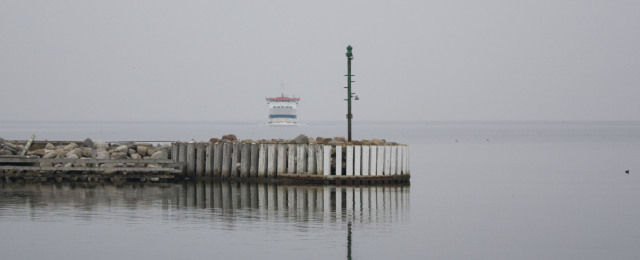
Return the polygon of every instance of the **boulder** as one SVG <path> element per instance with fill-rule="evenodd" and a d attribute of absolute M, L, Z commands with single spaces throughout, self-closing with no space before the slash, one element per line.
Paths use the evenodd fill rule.
<path fill-rule="evenodd" d="M 115 147 L 115 152 L 124 153 L 126 154 L 128 151 L 128 146 L 126 145 L 121 145 L 116 148 Z"/>
<path fill-rule="evenodd" d="M 42 158 L 47 159 L 52 158 L 56 158 L 57 156 L 57 155 L 56 151 L 52 150 L 47 150 L 49 151 L 45 153 L 42 157 Z"/>
<path fill-rule="evenodd" d="M 76 148 L 66 153 L 66 158 L 71 158 L 70 155 L 75 155 L 76 159 L 82 157 L 82 149 L 78 148 Z"/>
<path fill-rule="evenodd" d="M 64 150 L 59 148 L 55 150 L 55 151 L 57 155 L 56 157 L 62 158 L 66 156 L 67 152 Z"/>
<path fill-rule="evenodd" d="M 216 143 L 220 141 L 220 139 L 216 138 L 210 138 L 210 143 Z"/>
<path fill-rule="evenodd" d="M 140 154 L 136 153 L 132 154 L 130 157 L 132 158 L 130 159 L 138 160 L 142 159 L 142 156 Z"/>
<path fill-rule="evenodd" d="M 2 156 L 9 155 L 13 155 L 13 153 L 11 151 L 7 150 L 0 150 L 0 155 Z"/>
<path fill-rule="evenodd" d="M 82 147 L 81 149 L 82 153 L 81 151 L 82 158 L 83 157 L 91 158 L 92 156 L 92 148 L 88 147 Z"/>
<path fill-rule="evenodd" d="M 56 148 L 52 143 L 48 143 L 45 145 L 45 149 L 50 150 L 55 150 Z"/>
<path fill-rule="evenodd" d="M 299 134 L 294 140 L 295 144 L 307 144 L 309 143 L 309 139 L 306 135 L 302 134 Z"/>
<path fill-rule="evenodd" d="M 75 143 L 69 143 L 68 145 L 64 146 L 63 150 L 67 152 L 72 150 L 78 147 L 79 146 Z"/>
<path fill-rule="evenodd" d="M 45 149 L 38 149 L 31 151 L 27 152 L 27 155 L 35 155 L 41 157 L 45 155 Z"/>
<path fill-rule="evenodd" d="M 147 146 L 138 145 L 137 148 L 137 153 L 141 155 L 142 156 L 146 156 L 148 153 L 149 147 Z"/>
<path fill-rule="evenodd" d="M 98 140 L 93 143 L 94 148 L 97 149 L 105 149 L 105 151 L 108 147 L 107 143 L 106 142 L 102 140 Z"/>
<path fill-rule="evenodd" d="M 70 151 L 67 155 L 66 158 L 69 159 L 79 159 L 79 157 L 74 153 L 72 152 L 74 151 Z"/>
<path fill-rule="evenodd" d="M 151 159 L 163 159 L 164 157 L 164 152 L 162 151 L 158 151 L 156 152 L 151 155 Z"/>
<path fill-rule="evenodd" d="M 111 158 L 114 159 L 126 159 L 130 158 L 128 157 L 126 152 L 115 152 L 111 154 Z"/>
<path fill-rule="evenodd" d="M 127 153 L 129 157 L 130 156 L 133 154 L 136 154 L 137 153 L 136 150 L 132 149 L 128 149 Z"/>
<path fill-rule="evenodd" d="M 146 155 L 143 155 L 143 157 L 145 156 L 149 156 L 156 152 L 158 150 L 154 147 L 148 147 L 148 149 Z"/>
<path fill-rule="evenodd" d="M 237 138 L 235 134 L 226 134 L 228 135 L 223 135 L 221 139 L 223 141 L 233 142 L 237 141 Z"/>
<path fill-rule="evenodd" d="M 86 138 L 83 142 L 83 146 L 86 147 L 93 147 L 93 143 L 92 139 L 88 138 Z"/>
<path fill-rule="evenodd" d="M 383 145 L 387 142 L 383 139 L 375 139 L 375 138 L 370 141 L 375 145 Z"/>
<path fill-rule="evenodd" d="M 110 155 L 106 150 L 102 149 L 97 149 L 96 152 L 96 159 L 109 159 L 110 157 Z"/>

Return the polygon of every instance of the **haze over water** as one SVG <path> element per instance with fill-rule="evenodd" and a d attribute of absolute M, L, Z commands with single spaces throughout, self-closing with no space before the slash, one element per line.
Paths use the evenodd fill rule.
<path fill-rule="evenodd" d="M 363 187 L 256 185 L 229 183 L 140 184 L 111 185 L 31 184 L 2 183 L 0 190 L 0 249 L 8 259 L 52 258 L 57 259 L 159 259 L 192 258 L 335 259 L 345 258 L 362 259 L 637 259 L 640 255 L 640 211 L 638 207 L 640 163 L 640 122 L 358 122 L 354 126 L 354 139 L 380 138 L 410 145 L 411 187 Z M 346 127 L 343 122 L 309 122 L 297 127 L 267 127 L 259 122 L 181 123 L 74 122 L 70 123 L 4 122 L 0 127 L 0 137 L 7 139 L 27 139 L 33 133 L 38 140 L 82 140 L 89 137 L 95 140 L 161 140 L 203 141 L 233 132 L 241 139 L 292 138 L 302 133 L 312 137 L 345 136 Z"/>

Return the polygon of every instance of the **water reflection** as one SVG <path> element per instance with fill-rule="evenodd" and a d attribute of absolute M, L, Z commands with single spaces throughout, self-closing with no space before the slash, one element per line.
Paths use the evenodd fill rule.
<path fill-rule="evenodd" d="M 227 182 L 199 182 L 195 183 L 166 184 L 130 183 L 121 185 L 56 183 L 31 184 L 1 183 L 0 218 L 22 217 L 26 215 L 33 220 L 49 220 L 51 214 L 68 214 L 74 218 L 89 220 L 95 219 L 121 217 L 134 222 L 142 219 L 159 217 L 148 214 L 157 214 L 164 220 L 182 220 L 192 218 L 209 218 L 230 223 L 241 221 L 252 221 L 259 220 L 297 222 L 364 223 L 382 222 L 389 223 L 406 220 L 409 216 L 409 186 L 309 186 Z M 146 209 L 143 216 L 137 209 Z"/>

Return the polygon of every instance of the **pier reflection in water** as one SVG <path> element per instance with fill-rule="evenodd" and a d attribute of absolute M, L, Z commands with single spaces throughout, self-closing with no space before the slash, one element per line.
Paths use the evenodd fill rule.
<path fill-rule="evenodd" d="M 362 223 L 379 222 L 396 222 L 409 217 L 409 186 L 308 186 L 256 183 L 222 182 L 191 182 L 189 183 L 171 184 L 127 183 L 122 185 L 98 184 L 93 185 L 64 183 L 56 184 L 49 183 L 33 184 L 3 183 L 1 188 L 2 196 L 0 203 L 0 219 L 23 214 L 22 210 L 28 209 L 30 218 L 37 220 L 61 208 L 72 208 L 83 211 L 97 211 L 86 216 L 101 218 L 110 216 L 99 216 L 105 208 L 150 209 L 155 212 L 161 207 L 164 220 L 182 219 L 188 214 L 184 213 L 200 209 L 209 209 L 211 219 L 222 215 L 224 220 L 234 221 L 234 217 L 249 217 L 254 220 L 266 220 L 304 222 L 310 221 L 321 222 L 342 222 L 353 221 Z M 135 211 L 126 214 L 136 215 Z M 196 214 L 201 217 L 207 214 Z"/>

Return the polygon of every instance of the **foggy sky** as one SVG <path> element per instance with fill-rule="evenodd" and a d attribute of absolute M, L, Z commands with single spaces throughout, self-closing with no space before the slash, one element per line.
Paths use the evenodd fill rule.
<path fill-rule="evenodd" d="M 266 97 L 280 95 L 283 79 L 286 94 L 300 96 L 299 120 L 344 120 L 346 112 L 346 56 L 346 45 L 353 45 L 353 90 L 361 99 L 353 104 L 354 120 L 640 120 L 640 29 L 639 1 L 569 1 L 565 0 L 481 1 L 295 1 L 291 0 L 247 1 L 59 1 L 1 0 L 0 8 L 0 120 L 190 121 L 245 120 L 267 120 Z"/>

